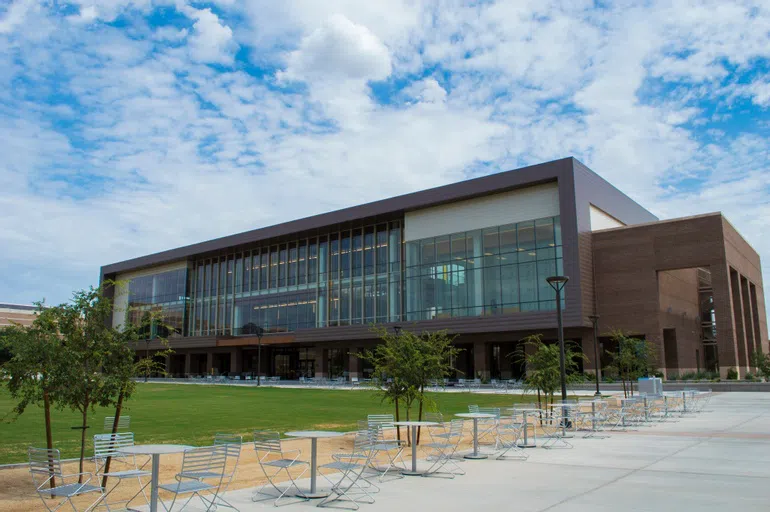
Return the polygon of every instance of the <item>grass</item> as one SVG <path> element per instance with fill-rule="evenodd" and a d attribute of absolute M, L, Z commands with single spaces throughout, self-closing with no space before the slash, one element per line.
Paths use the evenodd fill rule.
<path fill-rule="evenodd" d="M 252 430 L 276 430 L 283 433 L 292 430 L 320 429 L 343 431 L 354 430 L 357 420 L 365 418 L 367 414 L 393 413 L 393 406 L 382 402 L 375 392 L 366 390 L 358 391 L 227 386 L 157 384 L 139 384 L 136 393 L 126 405 L 123 414 L 131 416 L 131 427 L 137 443 L 179 443 L 195 445 L 210 444 L 216 432 L 239 433 L 248 439 Z M 31 407 L 23 415 L 12 421 L 11 411 L 14 403 L 6 389 L 0 389 L 0 464 L 26 462 L 28 446 L 45 447 L 45 432 L 42 408 Z M 510 406 L 515 402 L 532 400 L 533 396 L 455 393 L 429 393 L 437 408 L 446 415 L 467 411 L 467 405 L 472 403 L 487 407 Z M 79 453 L 79 431 L 70 428 L 80 424 L 79 415 L 69 410 L 53 410 L 52 415 L 54 446 L 60 449 L 63 457 L 76 457 Z M 89 416 L 89 438 L 102 431 L 104 417 L 114 415 L 114 409 L 99 408 Z M 92 448 L 87 446 L 87 455 Z"/>

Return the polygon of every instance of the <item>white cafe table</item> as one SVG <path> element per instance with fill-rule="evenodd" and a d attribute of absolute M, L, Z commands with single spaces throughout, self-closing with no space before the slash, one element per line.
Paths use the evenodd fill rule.
<path fill-rule="evenodd" d="M 311 457 L 310 468 L 311 472 L 310 479 L 310 489 L 309 493 L 302 493 L 309 498 L 322 498 L 326 497 L 331 493 L 328 491 L 317 492 L 317 439 L 322 438 L 330 438 L 343 436 L 344 434 L 340 432 L 330 431 L 293 431 L 285 433 L 285 436 L 299 438 L 311 438 Z"/>
<path fill-rule="evenodd" d="M 412 449 L 412 460 L 411 471 L 402 471 L 402 475 L 413 476 L 421 476 L 425 472 L 417 470 L 417 427 L 425 427 L 438 425 L 438 423 L 429 421 L 400 421 L 392 423 L 395 426 L 400 426 L 411 427 L 412 431 L 411 433 Z"/>
<path fill-rule="evenodd" d="M 182 453 L 195 447 L 189 445 L 169 444 L 148 444 L 146 445 L 135 445 L 122 448 L 118 451 L 123 454 L 138 455 L 150 455 L 152 458 L 151 483 L 150 512 L 158 512 L 158 486 L 160 459 L 161 455 Z"/>
<path fill-rule="evenodd" d="M 454 416 L 466 419 L 473 419 L 473 453 L 464 456 L 467 459 L 485 459 L 489 456 L 479 453 L 478 446 L 478 419 L 491 419 L 495 418 L 495 415 L 486 413 L 459 413 Z"/>

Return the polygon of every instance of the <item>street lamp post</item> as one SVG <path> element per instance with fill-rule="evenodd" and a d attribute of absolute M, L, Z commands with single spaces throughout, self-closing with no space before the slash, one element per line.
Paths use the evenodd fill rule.
<path fill-rule="evenodd" d="M 402 331 L 402 327 L 397 325 L 392 327 L 395 333 L 396 337 L 400 337 L 401 331 Z"/>
<path fill-rule="evenodd" d="M 552 276 L 545 279 L 548 283 L 556 292 L 558 331 L 558 335 L 560 350 L 560 374 L 562 397 L 563 402 L 567 400 L 566 378 L 565 361 L 565 346 L 563 328 L 563 323 L 561 301 L 561 292 L 570 278 L 566 276 Z"/>
<path fill-rule="evenodd" d="M 264 329 L 260 326 L 256 326 L 255 333 L 258 339 L 258 354 L 257 377 L 257 386 L 261 386 L 261 341 L 264 333 Z"/>
<path fill-rule="evenodd" d="M 600 378 L 601 365 L 599 349 L 598 336 L 598 325 L 599 315 L 590 315 L 589 318 L 593 324 L 593 337 L 595 357 L 595 375 L 596 389 L 595 396 L 600 397 L 601 395 L 599 386 L 600 386 Z"/>

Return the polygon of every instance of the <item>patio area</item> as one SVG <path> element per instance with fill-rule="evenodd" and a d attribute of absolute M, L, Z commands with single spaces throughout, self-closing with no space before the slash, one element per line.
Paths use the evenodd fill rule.
<path fill-rule="evenodd" d="M 374 504 L 360 506 L 364 511 L 421 510 L 476 510 L 480 505 L 489 509 L 526 511 L 631 510 L 682 511 L 767 510 L 770 494 L 767 483 L 770 473 L 770 393 L 726 393 L 714 396 L 703 412 L 624 432 L 612 432 L 606 439 L 583 439 L 579 436 L 572 441 L 573 449 L 530 449 L 528 461 L 481 460 L 460 462 L 467 474 L 451 480 L 439 478 L 404 478 L 383 484 Z M 252 503 L 250 488 L 228 493 L 228 499 L 243 511 L 273 509 L 272 502 Z M 289 512 L 313 510 L 313 502 L 301 502 L 280 508 Z"/>
<path fill-rule="evenodd" d="M 767 510 L 770 492 L 766 483 L 770 473 L 770 393 L 723 393 L 714 395 L 702 411 L 696 414 L 675 415 L 661 422 L 638 424 L 624 431 L 604 432 L 605 438 L 584 438 L 581 432 L 569 440 L 572 449 L 527 449 L 528 460 L 458 460 L 458 464 L 466 473 L 453 479 L 414 477 L 376 481 L 380 489 L 373 504 L 359 504 L 362 511 L 422 510 L 439 508 L 443 510 L 475 510 L 480 506 L 519 511 L 620 510 L 682 511 Z M 251 499 L 256 484 L 262 483 L 252 443 L 244 442 L 237 477 L 224 498 L 242 511 L 261 510 L 312 511 L 319 500 L 290 503 L 275 510 L 272 499 L 254 504 Z M 350 450 L 353 437 L 346 436 L 319 443 L 319 461 L 328 460 L 331 453 Z M 8 510 L 42 509 L 41 502 L 25 499 L 4 501 L 0 490 L 0 504 Z M 20 468 L 8 484 L 24 495 L 29 495 L 29 475 Z M 165 481 L 179 469 L 180 457 L 170 457 L 161 464 Z M 289 448 L 301 448 L 303 457 L 309 456 L 308 439 L 285 441 Z M 205 510 L 195 499 L 185 510 Z M 466 453 L 470 447 L 467 434 L 460 447 Z M 309 480 L 297 481 L 301 489 L 309 486 Z M 348 502 L 336 502 L 340 509 L 352 505 Z"/>

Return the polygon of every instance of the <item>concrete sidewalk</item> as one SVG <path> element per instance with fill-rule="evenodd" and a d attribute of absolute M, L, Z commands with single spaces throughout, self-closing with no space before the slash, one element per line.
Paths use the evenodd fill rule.
<path fill-rule="evenodd" d="M 529 511 L 690 511 L 770 511 L 770 394 L 748 393 L 727 393 L 714 396 L 705 411 L 628 432 L 614 432 L 604 439 L 573 438 L 574 449 L 530 449 L 528 461 L 479 460 L 461 462 L 467 474 L 451 480 L 436 478 L 410 477 L 384 483 L 373 505 L 361 504 L 361 511 L 474 511 L 479 509 Z M 250 501 L 251 490 L 228 492 L 228 499 L 243 511 L 273 509 L 271 501 L 255 503 Z M 283 506 L 279 509 L 289 512 L 314 510 L 314 501 Z"/>

